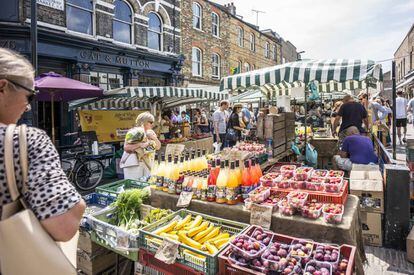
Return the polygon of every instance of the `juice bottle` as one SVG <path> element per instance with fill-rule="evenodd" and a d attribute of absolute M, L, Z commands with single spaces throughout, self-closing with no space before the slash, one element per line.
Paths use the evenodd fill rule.
<path fill-rule="evenodd" d="M 165 171 L 166 169 L 165 156 L 163 153 L 161 156 L 161 161 L 159 165 L 157 176 L 156 188 L 159 190 L 163 190 L 163 186 L 165 179 Z"/>
<path fill-rule="evenodd" d="M 202 170 L 207 170 L 208 168 L 208 163 L 206 155 L 206 150 L 202 150 L 201 162 Z"/>
<path fill-rule="evenodd" d="M 207 196 L 207 200 L 211 202 L 214 201 L 215 201 L 216 183 L 217 179 L 216 170 L 217 170 L 216 166 L 216 162 L 213 160 L 211 164 L 211 167 L 210 172 L 208 178 L 208 185 Z"/>
<path fill-rule="evenodd" d="M 238 199 L 241 200 L 241 191 L 242 175 L 242 170 L 240 166 L 240 160 L 236 160 L 235 163 L 235 169 L 237 177 L 238 185 L 237 193 L 238 195 Z"/>
<path fill-rule="evenodd" d="M 237 172 L 235 168 L 235 163 L 231 161 L 230 165 L 230 169 L 228 175 L 227 183 L 226 188 L 226 199 L 227 204 L 233 205 L 238 203 L 239 200 L 237 191 L 239 186 Z"/>
<path fill-rule="evenodd" d="M 196 172 L 202 171 L 203 167 L 201 155 L 201 151 L 199 148 L 197 151 L 197 158 L 195 160 L 195 168 L 194 166 Z"/>
<path fill-rule="evenodd" d="M 189 165 L 189 157 L 190 159 L 189 153 L 186 153 L 184 162 L 183 169 L 186 173 L 187 172 L 190 170 Z"/>
<path fill-rule="evenodd" d="M 207 199 L 208 183 L 208 175 L 204 174 L 203 178 L 202 179 L 202 183 L 201 196 L 201 200 L 206 201 Z"/>
<path fill-rule="evenodd" d="M 178 182 L 180 173 L 179 175 L 180 170 L 179 169 L 178 158 L 177 155 L 174 159 L 174 162 L 172 166 L 171 165 L 170 179 L 168 191 L 168 193 L 173 194 L 175 194 L 177 180 Z"/>
<path fill-rule="evenodd" d="M 193 152 L 195 151 L 191 152 L 191 157 L 189 161 L 189 171 L 193 172 L 197 172 L 195 170 L 195 152 Z"/>
<path fill-rule="evenodd" d="M 163 186 L 163 190 L 164 192 L 168 192 L 170 183 L 171 182 L 171 178 L 172 166 L 173 165 L 172 160 L 172 156 L 170 155 L 168 155 L 168 162 L 166 164 L 165 169 L 165 173 Z"/>
<path fill-rule="evenodd" d="M 150 182 L 152 187 L 156 186 L 157 178 L 159 163 L 159 157 L 157 153 L 155 156 L 154 162 L 151 169 L 151 175 L 149 181 Z"/>
<path fill-rule="evenodd" d="M 219 175 L 218 175 L 216 183 L 216 202 L 219 203 L 226 203 L 226 188 L 227 184 L 228 174 L 225 168 L 225 162 L 221 162 Z"/>
<path fill-rule="evenodd" d="M 251 177 L 249 161 L 247 159 L 244 163 L 244 167 L 242 173 L 241 193 L 241 197 L 243 201 L 248 198 L 248 194 L 251 190 L 252 182 L 252 177 Z"/>
<path fill-rule="evenodd" d="M 257 183 L 259 179 L 258 180 L 257 175 L 258 177 L 257 172 L 255 160 L 253 157 L 250 161 L 250 169 L 249 169 L 251 177 L 251 184 L 252 186 L 256 186 L 256 182 Z"/>
<path fill-rule="evenodd" d="M 257 170 L 259 177 L 259 181 L 260 179 L 263 175 L 260 165 L 259 158 L 256 157 L 256 162 Z"/>

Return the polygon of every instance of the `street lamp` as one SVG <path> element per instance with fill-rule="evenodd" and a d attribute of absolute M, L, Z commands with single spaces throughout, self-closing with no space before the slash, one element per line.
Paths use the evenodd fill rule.
<path fill-rule="evenodd" d="M 297 52 L 297 59 L 298 61 L 301 60 L 301 56 L 300 55 L 306 52 L 304 51 L 299 51 L 301 52 Z"/>

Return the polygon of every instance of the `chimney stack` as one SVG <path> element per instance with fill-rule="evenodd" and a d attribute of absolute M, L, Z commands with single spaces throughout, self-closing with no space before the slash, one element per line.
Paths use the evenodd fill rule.
<path fill-rule="evenodd" d="M 224 6 L 227 7 L 229 13 L 235 16 L 236 16 L 236 7 L 233 2 L 230 3 Z"/>

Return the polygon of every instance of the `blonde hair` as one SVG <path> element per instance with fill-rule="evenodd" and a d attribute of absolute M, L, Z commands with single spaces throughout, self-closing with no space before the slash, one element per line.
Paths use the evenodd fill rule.
<path fill-rule="evenodd" d="M 137 117 L 135 122 L 137 126 L 143 126 L 144 123 L 149 122 L 154 122 L 155 119 L 153 115 L 149 112 L 144 112 L 140 114 Z"/>
<path fill-rule="evenodd" d="M 4 48 L 0 48 L 0 78 L 7 78 L 13 80 L 20 81 L 18 82 L 28 86 L 33 85 L 34 79 L 34 70 L 30 62 L 26 58 L 15 52 Z"/>

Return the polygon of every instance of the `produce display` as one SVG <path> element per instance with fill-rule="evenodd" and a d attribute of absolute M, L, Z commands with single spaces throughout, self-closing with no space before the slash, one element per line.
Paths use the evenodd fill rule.
<path fill-rule="evenodd" d="M 239 142 L 231 149 L 234 150 L 243 151 L 247 152 L 252 153 L 256 156 L 261 154 L 265 154 L 266 152 L 266 150 L 265 145 L 257 143 Z"/>
<path fill-rule="evenodd" d="M 312 200 L 311 202 L 307 202 L 301 209 L 302 216 L 311 219 L 317 219 L 321 216 L 323 204 L 316 201 L 317 200 Z"/>
<path fill-rule="evenodd" d="M 296 208 L 295 208 L 289 203 L 287 199 L 284 199 L 279 202 L 278 206 L 281 214 L 287 216 L 293 216 L 296 212 Z"/>
<path fill-rule="evenodd" d="M 302 192 L 297 192 L 293 191 L 295 192 L 290 192 L 287 197 L 288 199 L 289 204 L 293 207 L 298 208 L 300 208 L 305 205 L 308 195 L 308 193 Z"/>
<path fill-rule="evenodd" d="M 339 204 L 325 204 L 323 208 L 323 218 L 325 222 L 333 224 L 337 224 L 341 223 L 344 211 L 344 209 L 343 205 Z"/>
<path fill-rule="evenodd" d="M 335 245 L 316 243 L 310 240 L 296 239 L 288 236 L 280 235 L 264 230 L 257 226 L 251 226 L 244 233 L 237 236 L 226 250 L 224 255 L 228 254 L 228 260 L 236 266 L 257 271 L 266 274 L 304 275 L 313 274 L 320 275 L 324 274 L 329 275 L 344 275 L 350 273 L 349 264 L 349 259 L 344 255 L 349 255 L 351 247 L 348 246 L 348 253 L 341 254 L 342 248 Z M 270 241 L 268 245 L 264 245 L 263 241 L 269 239 Z"/>

